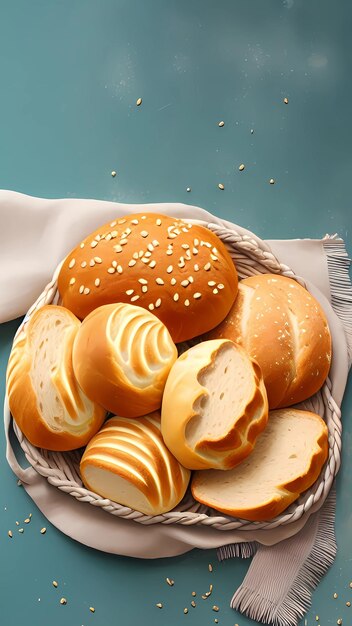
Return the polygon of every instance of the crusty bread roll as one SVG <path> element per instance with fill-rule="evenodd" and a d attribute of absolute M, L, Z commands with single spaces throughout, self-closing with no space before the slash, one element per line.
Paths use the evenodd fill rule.
<path fill-rule="evenodd" d="M 10 410 L 15 421 L 27 439 L 35 446 L 57 451 L 71 450 L 84 446 L 99 429 L 105 418 L 106 412 L 102 407 L 90 401 L 80 389 L 74 375 L 72 365 L 72 345 L 81 322 L 68 310 L 59 306 L 45 306 L 33 314 L 25 328 L 15 339 L 7 368 L 7 390 Z"/>
<path fill-rule="evenodd" d="M 266 392 L 259 366 L 251 360 L 242 348 L 227 340 L 214 340 L 201 343 L 191 348 L 180 356 L 173 366 L 168 377 L 163 395 L 161 428 L 165 443 L 181 464 L 190 469 L 218 468 L 223 470 L 233 467 L 244 459 L 252 450 L 258 435 L 265 428 L 268 417 L 268 408 Z"/>
<path fill-rule="evenodd" d="M 190 472 L 179 464 L 166 447 L 161 436 L 160 427 L 160 412 L 155 412 L 135 420 L 128 418 L 114 417 L 108 420 L 100 431 L 89 443 L 82 457 L 80 467 L 82 479 L 86 487 L 104 497 L 148 515 L 155 515 L 169 511 L 181 501 L 186 491 L 190 478 Z"/>
<path fill-rule="evenodd" d="M 315 413 L 293 409 L 282 409 L 270 412 L 268 426 L 258 439 L 254 451 L 242 464 L 226 473 L 212 470 L 195 473 L 192 482 L 192 494 L 196 500 L 221 512 L 237 517 L 254 521 L 270 520 L 281 513 L 317 480 L 328 455 L 328 432 L 324 421 Z"/>
<path fill-rule="evenodd" d="M 64 305 L 81 319 L 100 305 L 119 302 L 135 304 L 153 312 L 167 327 L 174 341 L 179 342 L 192 338 L 211 329 L 223 320 L 233 303 L 237 293 L 237 274 L 233 263 L 224 245 L 216 235 L 206 228 L 163 215 L 142 213 L 128 215 L 104 225 L 81 242 L 66 258 L 59 274 L 58 286 Z"/>
<path fill-rule="evenodd" d="M 244 347 L 252 358 L 256 360 L 261 367 L 267 391 L 270 408 L 284 407 L 303 401 L 318 391 L 327 377 L 331 360 L 331 339 L 326 317 L 320 305 L 312 295 L 295 281 L 279 275 L 264 274 L 244 279 L 240 282 L 238 296 L 234 305 L 223 322 L 207 335 L 207 339 L 224 338 L 231 339 Z"/>
<path fill-rule="evenodd" d="M 75 375 L 82 389 L 92 401 L 97 402 L 111 412 L 126 417 L 134 417 L 143 415 L 160 408 L 163 390 L 169 370 L 177 357 L 177 350 L 167 329 L 161 321 L 148 311 L 139 307 L 123 303 L 100 306 L 84 319 L 75 340 L 73 350 L 73 364 Z"/>

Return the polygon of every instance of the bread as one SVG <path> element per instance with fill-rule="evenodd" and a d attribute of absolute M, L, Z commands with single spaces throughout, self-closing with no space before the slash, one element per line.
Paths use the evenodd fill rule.
<path fill-rule="evenodd" d="M 190 472 L 179 464 L 166 447 L 160 434 L 160 412 L 154 412 L 137 420 L 117 417 L 110 418 L 101 430 L 89 443 L 82 457 L 80 467 L 83 482 L 88 489 L 104 497 L 149 515 L 157 515 L 171 510 L 182 500 L 190 479 Z"/>
<path fill-rule="evenodd" d="M 75 340 L 73 350 L 73 366 L 76 377 L 82 389 L 92 401 L 99 403 L 112 413 L 127 417 L 141 416 L 160 408 L 162 395 L 168 373 L 177 356 L 177 350 L 168 331 L 161 321 L 148 311 L 139 307 L 123 303 L 100 306 L 84 319 Z"/>
<path fill-rule="evenodd" d="M 252 358 L 256 360 L 261 367 L 267 391 L 270 409 L 284 407 L 301 402 L 316 393 L 322 386 L 328 374 L 331 360 L 331 339 L 326 317 L 320 305 L 312 295 L 294 280 L 278 275 L 265 274 L 243 279 L 239 285 L 239 291 L 237 299 L 224 321 L 207 335 L 207 339 L 224 338 L 231 339 L 244 347 Z"/>
<path fill-rule="evenodd" d="M 196 500 L 219 511 L 229 515 L 253 521 L 270 520 L 281 513 L 317 480 L 328 455 L 328 432 L 324 421 L 316 414 L 291 408 L 293 409 L 282 409 L 270 412 L 268 426 L 258 439 L 254 451 L 241 465 L 227 472 L 223 472 L 211 470 L 195 472 L 192 483 L 192 494 Z"/>
<path fill-rule="evenodd" d="M 258 435 L 266 426 L 268 415 L 267 397 L 260 369 L 256 363 L 250 359 L 242 348 L 227 340 L 214 340 L 198 344 L 180 356 L 173 366 L 168 377 L 163 395 L 161 428 L 165 443 L 181 464 L 190 469 L 218 468 L 223 470 L 233 467 L 244 459 L 252 450 Z"/>
<path fill-rule="evenodd" d="M 104 409 L 88 399 L 80 389 L 73 373 L 72 362 L 72 345 L 81 322 L 68 310 L 59 306 L 45 306 L 33 314 L 25 328 L 15 339 L 9 360 L 7 371 L 7 390 L 10 410 L 14 419 L 24 435 L 35 446 L 51 450 L 62 451 L 83 447 L 99 429 L 105 418 L 106 413 Z"/>
<path fill-rule="evenodd" d="M 237 293 L 237 274 L 233 263 L 224 245 L 216 235 L 206 228 L 163 215 L 142 213 L 128 215 L 104 225 L 81 242 L 65 259 L 58 278 L 58 286 L 63 304 L 81 319 L 101 305 L 119 302 L 135 304 L 153 312 L 167 327 L 174 341 L 179 342 L 192 338 L 211 329 L 222 321 L 233 303 Z"/>

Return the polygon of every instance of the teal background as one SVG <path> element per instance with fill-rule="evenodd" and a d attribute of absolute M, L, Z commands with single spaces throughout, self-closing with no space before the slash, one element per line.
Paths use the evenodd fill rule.
<path fill-rule="evenodd" d="M 316 237 L 336 232 L 345 238 L 351 254 L 351 215 L 350 184 L 352 165 L 351 136 L 351 2 L 319 0 L 218 0 L 148 0 L 3 0 L 0 4 L 0 187 L 44 197 L 89 197 L 130 202 L 178 201 L 196 204 L 269 238 Z M 244 576 L 249 562 L 239 560 L 216 564 L 216 552 L 195 551 L 174 559 L 143 561 L 102 554 L 75 543 L 49 525 L 16 481 L 4 458 L 4 437 L 0 436 L 0 624 L 46 626 L 179 625 L 206 626 L 218 618 L 220 626 L 247 626 L 254 623 L 229 609 L 230 598 Z M 349 384 L 344 403 L 343 465 L 338 478 L 337 535 L 339 550 L 337 559 L 313 596 L 313 606 L 306 618 L 308 624 L 333 625 L 340 616 L 345 624 L 352 624 L 352 609 L 344 605 L 352 596 L 351 540 L 352 520 L 351 489 L 352 485 L 351 428 L 352 388 Z M 6 363 L 17 322 L 0 325 L 0 400 L 3 396 Z M 212 581 L 214 593 L 208 601 L 198 600 Z M 192 589 L 197 592 L 197 608 L 190 607 Z M 175 587 L 166 586 L 165 576 L 175 579 Z M 15 519 L 24 527 L 23 535 L 18 534 Z M 61 596 L 68 598 L 66 607 L 58 604 Z M 221 606 L 218 615 L 211 611 L 212 604 Z M 137 97 L 144 98 L 141 107 L 135 107 Z M 15 535 L 11 541 L 6 534 L 11 527 Z M 164 610 L 156 609 L 156 602 L 164 602 Z M 226 185 L 223 192 L 217 188 L 219 181 Z M 212 575 L 208 571 L 208 562 L 215 566 Z M 237 170 L 242 162 L 247 167 L 242 173 Z M 31 524 L 22 522 L 32 512 Z M 58 590 L 52 587 L 53 578 L 59 582 Z M 38 532 L 45 524 L 47 534 Z"/>

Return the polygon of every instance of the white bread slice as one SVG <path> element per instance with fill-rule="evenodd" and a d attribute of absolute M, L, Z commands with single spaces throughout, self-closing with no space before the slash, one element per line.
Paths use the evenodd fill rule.
<path fill-rule="evenodd" d="M 293 409 L 281 409 L 270 412 L 268 426 L 258 439 L 254 450 L 250 456 L 236 468 L 224 473 L 212 470 L 195 472 L 192 484 L 192 494 L 195 499 L 219 511 L 233 516 L 255 521 L 270 520 L 283 511 L 316 481 L 327 458 L 328 452 L 328 431 L 326 425 L 320 416 L 310 412 L 291 408 Z"/>
<path fill-rule="evenodd" d="M 59 306 L 45 306 L 33 314 L 24 331 L 15 339 L 9 361 L 7 372 L 7 388 L 10 409 L 13 417 L 23 433 L 32 444 L 39 447 L 59 451 L 70 450 L 84 446 L 104 422 L 106 413 L 103 408 L 89 400 L 79 387 L 73 373 L 72 358 L 72 348 L 74 339 L 80 326 L 80 322 L 69 310 Z"/>
<path fill-rule="evenodd" d="M 179 357 L 172 367 L 165 386 L 162 407 L 162 433 L 167 446 L 182 465 L 191 469 L 228 469 L 233 467 L 244 459 L 252 450 L 258 435 L 266 426 L 268 415 L 267 396 L 259 366 L 248 356 L 244 349 L 228 340 L 212 340 L 195 345 Z"/>
<path fill-rule="evenodd" d="M 81 460 L 80 470 L 83 482 L 90 490 L 113 501 L 150 515 L 155 515 L 172 510 L 183 498 L 190 479 L 190 472 L 179 464 L 166 447 L 161 436 L 160 427 L 160 412 L 155 412 L 137 419 L 114 417 L 108 420 L 100 431 L 89 443 Z"/>

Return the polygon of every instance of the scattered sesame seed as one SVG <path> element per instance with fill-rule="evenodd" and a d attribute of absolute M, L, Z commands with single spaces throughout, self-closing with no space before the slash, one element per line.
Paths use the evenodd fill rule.
<path fill-rule="evenodd" d="M 210 594 L 213 590 L 213 586 L 214 585 L 210 584 L 209 588 Z"/>
<path fill-rule="evenodd" d="M 351 606 L 351 602 L 349 601 L 347 601 L 346 604 L 347 607 L 350 607 Z"/>
<path fill-rule="evenodd" d="M 224 285 L 221 283 L 220 282 L 217 286 L 218 289 L 220 290 L 224 289 Z"/>
<path fill-rule="evenodd" d="M 333 594 L 333 598 L 336 599 L 338 598 L 338 594 L 336 592 Z"/>
<path fill-rule="evenodd" d="M 199 246 L 199 242 L 200 243 L 198 239 L 199 238 L 196 238 L 193 240 L 194 246 L 198 247 L 196 246 Z"/>
<path fill-rule="evenodd" d="M 173 287 L 177 282 L 176 278 L 172 277 L 170 281 L 170 283 Z"/>
<path fill-rule="evenodd" d="M 138 219 L 132 219 L 131 222 L 131 224 L 136 225 L 138 225 L 139 222 Z"/>
<path fill-rule="evenodd" d="M 148 306 L 148 307 L 150 311 L 154 310 L 154 304 L 152 303 L 151 302 Z"/>
<path fill-rule="evenodd" d="M 243 171 L 245 169 L 245 165 L 242 163 L 241 165 L 240 163 L 239 170 L 239 171 Z"/>
<path fill-rule="evenodd" d="M 197 264 L 194 265 L 194 270 L 197 271 L 199 271 L 199 265 Z"/>
<path fill-rule="evenodd" d="M 52 584 L 56 589 L 58 586 L 58 582 L 55 580 L 54 581 L 53 579 Z"/>
<path fill-rule="evenodd" d="M 190 304 L 190 302 L 187 298 L 184 303 L 184 305 L 188 307 Z"/>
<path fill-rule="evenodd" d="M 187 187 L 186 190 L 187 192 L 191 192 L 191 187 Z"/>
<path fill-rule="evenodd" d="M 213 294 L 216 295 L 219 293 L 217 288 L 214 288 L 213 290 Z"/>
<path fill-rule="evenodd" d="M 202 294 L 199 292 L 197 292 L 193 294 L 193 298 L 196 299 L 200 299 Z"/>
<path fill-rule="evenodd" d="M 94 259 L 95 263 L 100 264 L 102 263 L 102 259 L 99 257 L 98 256 L 94 257 Z"/>
<path fill-rule="evenodd" d="M 219 127 L 224 127 L 225 123 L 224 121 L 220 121 L 218 124 Z"/>
<path fill-rule="evenodd" d="M 155 308 L 159 308 L 161 304 L 161 300 L 162 299 L 158 298 L 155 303 Z"/>
<path fill-rule="evenodd" d="M 187 287 L 189 284 L 189 280 L 185 279 L 186 280 L 181 281 L 181 285 L 184 287 Z"/>
<path fill-rule="evenodd" d="M 98 245 L 98 241 L 94 240 L 91 242 L 91 247 L 94 248 Z"/>
<path fill-rule="evenodd" d="M 160 609 L 163 608 L 163 604 L 162 603 L 158 603 L 157 602 L 156 607 Z"/>
<path fill-rule="evenodd" d="M 117 223 L 116 220 L 110 223 L 110 227 L 114 228 L 112 227 L 116 226 Z"/>
<path fill-rule="evenodd" d="M 84 288 L 84 287 L 82 284 L 79 289 L 79 293 L 82 294 L 83 294 Z"/>
<path fill-rule="evenodd" d="M 196 592 L 194 591 L 192 591 L 192 596 L 195 597 L 196 597 Z"/>
<path fill-rule="evenodd" d="M 86 287 L 84 290 L 84 295 L 88 295 L 90 292 L 90 288 Z"/>
<path fill-rule="evenodd" d="M 151 257 L 151 253 L 152 254 L 148 249 L 144 254 L 144 256 L 148 258 Z"/>
<path fill-rule="evenodd" d="M 175 293 L 173 297 L 173 299 L 176 303 L 179 299 L 179 294 L 177 293 Z"/>
<path fill-rule="evenodd" d="M 173 270 L 173 266 L 171 265 L 170 264 L 167 268 L 167 273 L 171 273 Z"/>
<path fill-rule="evenodd" d="M 225 189 L 224 184 L 220 183 L 219 182 L 218 187 L 220 190 L 224 190 Z"/>
<path fill-rule="evenodd" d="M 89 263 L 90 267 L 94 267 L 95 266 L 95 262 L 94 259 L 91 259 Z"/>
<path fill-rule="evenodd" d="M 142 289 L 141 287 L 142 293 L 146 293 L 148 291 L 148 287 L 146 285 L 142 285 Z"/>
<path fill-rule="evenodd" d="M 19 478 L 17 481 L 17 485 L 20 486 L 22 486 L 22 482 Z"/>
<path fill-rule="evenodd" d="M 15 522 L 16 526 L 19 526 L 20 522 L 19 524 L 19 521 L 17 521 Z"/>
<path fill-rule="evenodd" d="M 216 282 L 212 280 L 210 281 L 208 281 L 208 286 L 212 287 L 216 285 Z"/>
<path fill-rule="evenodd" d="M 203 600 L 206 600 L 208 596 L 203 594 L 202 597 Z"/>
<path fill-rule="evenodd" d="M 8 535 L 11 539 L 13 536 L 13 534 L 11 530 L 8 531 Z"/>
<path fill-rule="evenodd" d="M 148 283 L 148 281 L 146 279 L 142 278 L 141 278 L 137 280 L 139 281 L 138 282 L 143 285 L 149 284 Z"/>
<path fill-rule="evenodd" d="M 30 524 L 30 518 L 27 517 L 24 521 L 24 523 L 28 524 L 29 522 Z"/>
<path fill-rule="evenodd" d="M 318 620 L 319 622 L 319 617 L 317 614 L 315 618 L 317 622 Z"/>
<path fill-rule="evenodd" d="M 197 255 L 198 254 L 198 250 L 195 246 L 192 251 L 194 255 Z"/>
<path fill-rule="evenodd" d="M 120 274 L 124 273 L 123 272 L 123 269 L 121 265 L 118 265 L 116 269 L 116 271 Z"/>
<path fill-rule="evenodd" d="M 218 257 L 213 254 L 210 254 L 210 258 L 214 261 L 218 261 Z"/>
<path fill-rule="evenodd" d="M 83 249 L 85 245 L 83 241 L 80 245 L 80 248 Z"/>
<path fill-rule="evenodd" d="M 76 282 L 76 280 L 73 276 L 73 278 L 71 278 L 69 284 L 72 285 Z"/>
<path fill-rule="evenodd" d="M 115 230 L 111 232 L 111 238 L 113 239 L 117 237 L 118 232 Z M 129 233 L 129 232 L 128 233 L 126 228 L 125 234 L 128 235 Z M 130 229 L 128 229 L 129 230 L 130 232 Z"/>
<path fill-rule="evenodd" d="M 342 618 L 338 618 L 337 621 L 337 623 L 339 626 L 343 623 Z"/>
<path fill-rule="evenodd" d="M 204 269 L 205 271 L 209 271 L 211 269 L 211 265 L 209 262 L 204 265 Z"/>
<path fill-rule="evenodd" d="M 72 269 L 74 266 L 76 262 L 74 258 L 70 261 L 68 268 L 69 266 L 69 269 Z"/>
<path fill-rule="evenodd" d="M 289 103 L 289 101 L 287 97 L 286 96 L 283 100 L 284 103 L 287 104 Z"/>
<path fill-rule="evenodd" d="M 192 275 L 188 276 L 189 283 L 193 283 L 194 281 L 193 277 L 191 276 Z"/>
<path fill-rule="evenodd" d="M 18 532 L 22 534 L 23 532 L 24 534 L 24 529 L 22 528 L 20 528 L 19 527 Z"/>
<path fill-rule="evenodd" d="M 113 266 L 116 270 L 117 265 L 117 261 L 115 260 L 113 260 L 112 263 L 112 268 Z"/>
<path fill-rule="evenodd" d="M 350 588 L 352 588 L 352 582 L 350 582 L 349 585 Z"/>
<path fill-rule="evenodd" d="M 122 246 L 118 244 L 114 246 L 114 250 L 118 253 L 122 252 Z"/>
<path fill-rule="evenodd" d="M 164 285 L 164 282 L 162 278 L 156 278 L 155 282 L 159 285 Z"/>
<path fill-rule="evenodd" d="M 136 101 L 136 105 L 139 106 L 142 104 L 142 98 L 138 98 Z"/>
<path fill-rule="evenodd" d="M 66 605 L 67 603 L 67 599 L 63 597 L 60 599 L 60 604 L 62 605 Z"/>
<path fill-rule="evenodd" d="M 93 607 L 89 607 L 90 612 L 95 613 L 95 608 Z"/>
<path fill-rule="evenodd" d="M 196 604 L 194 600 L 191 601 L 191 605 L 194 609 L 196 606 Z"/>
<path fill-rule="evenodd" d="M 111 274 L 115 273 L 115 268 L 111 267 L 109 267 L 107 271 L 107 272 Z"/>
<path fill-rule="evenodd" d="M 272 177 L 269 181 L 269 184 L 273 185 L 274 183 L 275 185 L 275 181 Z"/>
<path fill-rule="evenodd" d="M 142 232 L 140 233 L 143 238 L 146 238 L 148 235 L 149 234 L 148 231 L 142 230 L 144 231 L 140 231 Z"/>
<path fill-rule="evenodd" d="M 250 129 L 250 133 L 253 134 L 254 134 L 254 129 Z"/>
<path fill-rule="evenodd" d="M 160 218 L 159 217 L 156 221 L 156 225 L 159 226 L 161 226 L 162 222 Z"/>
<path fill-rule="evenodd" d="M 125 291 L 126 295 L 131 295 L 135 292 L 134 291 L 133 289 L 129 289 Z"/>
<path fill-rule="evenodd" d="M 135 302 L 136 301 L 141 297 L 137 294 L 132 297 L 131 298 L 131 302 Z"/>
<path fill-rule="evenodd" d="M 46 532 L 46 527 L 42 527 L 44 528 L 41 528 L 40 532 L 41 534 L 45 534 Z"/>
<path fill-rule="evenodd" d="M 135 259 L 131 259 L 128 264 L 129 266 L 130 267 L 134 267 L 132 266 L 136 265 L 136 261 Z"/>
<path fill-rule="evenodd" d="M 111 175 L 113 178 L 116 177 L 116 171 L 112 170 L 114 171 L 111 171 Z"/>
<path fill-rule="evenodd" d="M 166 580 L 166 581 L 169 586 L 173 586 L 174 584 L 174 580 L 167 577 Z"/>
<path fill-rule="evenodd" d="M 156 265 L 156 261 L 154 260 L 153 260 L 149 263 L 149 267 L 153 269 Z"/>
<path fill-rule="evenodd" d="M 124 218 L 120 218 L 117 222 L 119 224 L 124 224 L 126 221 L 126 219 Z M 110 224 L 111 228 L 112 227 L 116 225 L 116 220 L 113 224 Z"/>
<path fill-rule="evenodd" d="M 212 607 L 212 609 L 213 611 L 218 612 L 219 611 L 219 607 L 215 605 Z"/>
<path fill-rule="evenodd" d="M 185 262 L 182 256 L 181 259 L 178 263 L 178 267 L 182 268 L 185 267 Z"/>
<path fill-rule="evenodd" d="M 146 264 L 149 263 L 149 258 L 147 257 L 143 257 L 142 259 L 141 257 L 141 261 Z"/>
<path fill-rule="evenodd" d="M 128 242 L 129 241 L 125 238 L 121 238 L 120 241 L 120 245 L 122 246 L 127 244 Z"/>
<path fill-rule="evenodd" d="M 188 608 L 184 608 L 184 612 L 183 610 L 184 614 L 186 614 L 188 613 Z"/>

